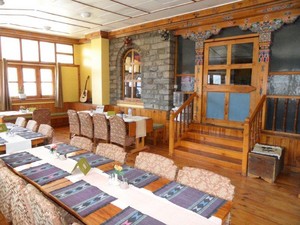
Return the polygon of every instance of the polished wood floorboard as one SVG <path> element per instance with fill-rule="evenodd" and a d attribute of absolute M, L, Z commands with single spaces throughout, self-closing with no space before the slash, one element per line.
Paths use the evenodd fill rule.
<path fill-rule="evenodd" d="M 242 176 L 239 172 L 225 168 L 218 167 L 204 162 L 196 162 L 176 157 L 171 157 L 179 167 L 186 166 L 191 166 L 210 170 L 227 177 L 231 179 L 232 183 L 235 187 L 235 196 L 233 202 L 231 225 L 300 225 L 300 199 L 297 195 L 300 194 L 300 173 L 291 172 L 285 171 L 281 173 L 273 184 L 268 183 L 264 180 L 247 177 Z M 62 142 L 69 143 L 69 131 L 68 127 L 63 127 L 61 128 L 55 128 L 54 142 Z M 147 145 L 151 147 L 148 151 L 168 157 L 168 145 Z M 136 154 L 129 154 L 127 163 L 133 166 Z M 0 218 L 0 224 L 5 224 Z"/>

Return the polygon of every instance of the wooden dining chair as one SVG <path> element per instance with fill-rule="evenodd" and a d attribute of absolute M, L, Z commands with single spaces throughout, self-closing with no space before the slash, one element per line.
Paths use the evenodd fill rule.
<path fill-rule="evenodd" d="M 123 147 L 125 151 L 126 147 L 130 146 L 135 143 L 135 138 L 133 137 L 128 136 L 127 134 L 125 121 L 121 117 L 117 116 L 113 116 L 109 118 L 110 128 L 110 142 L 113 143 L 123 146 Z"/>
<path fill-rule="evenodd" d="M 163 156 L 151 153 L 145 152 L 140 152 L 138 156 L 136 157 L 134 167 L 147 171 L 170 180 L 175 180 L 176 175 L 178 167 L 174 164 L 174 161 L 170 159 Z"/>
<path fill-rule="evenodd" d="M 96 113 L 93 115 L 94 133 L 94 144 L 96 145 L 97 140 L 102 140 L 108 143 L 110 139 L 109 127 L 108 120 L 107 120 L 105 115 L 103 114 Z"/>
<path fill-rule="evenodd" d="M 26 125 L 26 119 L 23 117 L 17 117 L 16 122 L 15 120 L 15 125 L 19 126 L 20 127 L 25 127 Z"/>
<path fill-rule="evenodd" d="M 23 179 L 16 175 L 6 167 L 2 167 L 0 170 L 0 211 L 4 216 L 6 218 L 7 222 L 11 222 L 12 220 L 12 210 L 11 206 L 12 196 L 14 196 L 18 191 L 19 186 L 23 186 L 23 188 L 26 184 L 26 183 Z"/>
<path fill-rule="evenodd" d="M 82 149 L 92 152 L 93 150 L 93 142 L 89 139 L 85 137 L 75 136 L 70 140 L 70 145 L 75 146 Z"/>
<path fill-rule="evenodd" d="M 34 120 L 29 120 L 27 123 L 26 128 L 31 131 L 36 132 L 37 132 L 38 127 L 38 123 Z"/>
<path fill-rule="evenodd" d="M 176 179 L 178 182 L 183 184 L 197 189 L 218 197 L 222 198 L 226 200 L 232 200 L 234 196 L 234 192 L 235 188 L 231 183 L 230 179 L 228 178 L 215 173 L 214 172 L 203 169 L 190 167 L 183 167 L 182 169 L 178 171 L 177 179 Z"/>
<path fill-rule="evenodd" d="M 50 109 L 44 108 L 40 108 L 42 109 L 37 109 L 33 111 L 32 118 L 34 120 L 38 123 L 38 127 L 40 124 L 44 124 L 51 125 L 51 113 Z"/>
<path fill-rule="evenodd" d="M 80 128 L 80 123 L 78 113 L 74 110 L 69 109 L 67 112 L 68 113 L 69 125 L 70 135 L 70 139 L 75 135 L 81 136 L 79 135 L 81 135 Z"/>
<path fill-rule="evenodd" d="M 81 135 L 91 139 L 92 141 L 94 136 L 94 131 L 92 118 L 89 113 L 81 112 L 78 113 L 80 124 L 80 129 Z"/>
<path fill-rule="evenodd" d="M 96 149 L 96 151 L 95 153 L 97 154 L 108 158 L 119 162 L 122 164 L 124 164 L 126 160 L 127 154 L 123 148 L 119 146 L 107 143 L 99 143 Z"/>
<path fill-rule="evenodd" d="M 54 130 L 50 125 L 44 124 L 40 124 L 39 128 L 38 129 L 38 133 L 40 133 L 44 135 L 45 137 L 44 143 L 42 144 L 51 144 L 53 142 Z"/>

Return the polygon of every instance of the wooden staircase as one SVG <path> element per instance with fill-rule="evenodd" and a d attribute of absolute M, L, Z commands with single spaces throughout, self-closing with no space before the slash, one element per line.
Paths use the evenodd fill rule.
<path fill-rule="evenodd" d="M 241 171 L 242 167 L 243 136 L 243 131 L 242 129 L 223 127 L 212 125 L 191 123 L 188 130 L 176 145 L 174 149 L 174 155 L 190 159 L 190 160 L 199 161 L 199 162 L 204 161 L 222 167 L 230 168 L 236 170 Z"/>

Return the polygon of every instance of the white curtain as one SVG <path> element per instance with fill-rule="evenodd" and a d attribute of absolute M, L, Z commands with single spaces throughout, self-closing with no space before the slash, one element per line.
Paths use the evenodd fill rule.
<path fill-rule="evenodd" d="M 55 83 L 55 107 L 59 108 L 63 108 L 63 101 L 62 84 L 62 80 L 61 65 L 59 62 L 56 66 L 56 70 Z"/>
<path fill-rule="evenodd" d="M 8 82 L 7 63 L 6 59 L 2 59 L 4 60 L 0 60 L 0 88 L 1 86 L 0 93 L 0 110 L 3 111 L 8 111 L 12 109 L 11 100 L 9 95 Z"/>

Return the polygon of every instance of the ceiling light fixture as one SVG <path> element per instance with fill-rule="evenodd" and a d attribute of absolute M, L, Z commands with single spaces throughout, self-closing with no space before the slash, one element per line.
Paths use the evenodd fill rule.
<path fill-rule="evenodd" d="M 4 0 L 0 0 L 0 5 L 4 5 L 5 4 Z"/>
<path fill-rule="evenodd" d="M 80 16 L 83 18 L 88 18 L 92 15 L 91 14 L 90 12 L 84 12 L 80 13 Z"/>

